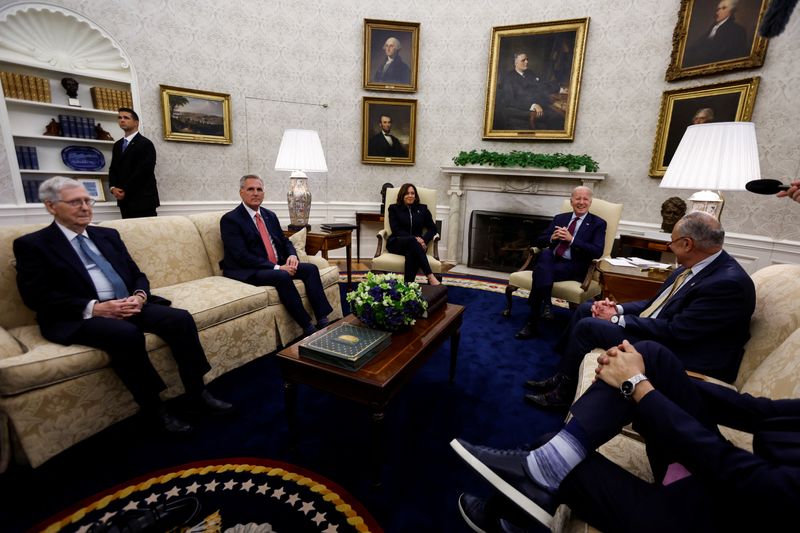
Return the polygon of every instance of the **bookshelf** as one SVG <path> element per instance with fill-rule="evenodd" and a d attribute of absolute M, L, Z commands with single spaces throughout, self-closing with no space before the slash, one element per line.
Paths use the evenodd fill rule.
<path fill-rule="evenodd" d="M 108 173 L 114 140 L 99 140 L 94 126 L 98 125 L 115 140 L 123 136 L 116 119 L 116 108 L 124 104 L 139 109 L 138 94 L 133 69 L 125 52 L 107 33 L 83 16 L 68 9 L 48 4 L 25 3 L 0 8 L 0 33 L 12 39 L 32 39 L 39 34 L 54 37 L 33 47 L 30 42 L 15 42 L 13 47 L 0 48 L 0 70 L 2 81 L 0 92 L 0 129 L 10 168 L 12 184 L 17 204 L 38 203 L 38 184 L 54 175 L 99 178 L 106 192 L 108 188 Z M 71 146 L 89 149 L 93 154 L 102 153 L 103 167 L 97 170 L 75 170 L 65 164 L 61 152 Z M 80 106 L 70 105 L 70 99 L 61 83 L 66 76 L 78 82 L 77 100 Z M 45 134 L 52 119 L 58 124 L 62 135 Z M 36 49 L 36 54 L 25 55 L 27 49 Z M 58 43 L 58 50 L 53 49 L 49 42 Z M 74 56 L 64 57 L 67 51 L 74 51 Z"/>

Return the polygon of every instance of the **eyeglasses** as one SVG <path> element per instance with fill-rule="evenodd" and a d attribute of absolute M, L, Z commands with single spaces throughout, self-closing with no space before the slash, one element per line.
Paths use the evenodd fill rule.
<path fill-rule="evenodd" d="M 59 202 L 67 204 L 71 207 L 76 208 L 80 207 L 85 204 L 89 207 L 96 205 L 96 200 L 90 198 L 88 199 L 78 199 L 67 201 L 62 200 L 58 200 L 52 203 L 57 203 Z"/>
<path fill-rule="evenodd" d="M 681 236 L 673 240 L 668 243 L 667 242 L 667 246 L 671 248 L 672 245 L 682 239 L 687 239 L 692 240 L 692 237 L 686 236 Z"/>

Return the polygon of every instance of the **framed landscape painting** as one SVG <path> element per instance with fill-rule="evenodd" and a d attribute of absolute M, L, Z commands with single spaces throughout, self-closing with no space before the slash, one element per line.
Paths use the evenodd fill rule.
<path fill-rule="evenodd" d="M 574 134 L 589 18 L 498 27 L 492 28 L 483 139 L 574 140 Z"/>
<path fill-rule="evenodd" d="M 750 121 L 760 80 L 758 77 L 703 86 L 669 91 L 663 93 L 650 169 L 650 176 L 662 178 L 688 125 L 710 122 Z"/>
<path fill-rule="evenodd" d="M 419 43 L 420 23 L 396 22 L 364 19 L 364 48 L 363 85 L 364 89 L 379 91 L 416 92 L 419 57 Z"/>
<path fill-rule="evenodd" d="M 160 85 L 164 132 L 164 140 L 220 144 L 232 144 L 231 126 L 230 94 L 201 91 L 183 88 Z"/>
<path fill-rule="evenodd" d="M 416 100 L 405 99 L 379 98 L 363 97 L 362 112 L 363 117 L 362 134 L 362 162 L 366 163 L 390 165 L 413 165 L 415 161 L 415 154 Z"/>
<path fill-rule="evenodd" d="M 768 6 L 770 0 L 682 0 L 676 25 L 673 36 L 673 48 L 670 63 L 665 77 L 669 81 L 686 78 L 759 67 L 763 65 L 769 41 L 758 34 L 758 30 Z"/>

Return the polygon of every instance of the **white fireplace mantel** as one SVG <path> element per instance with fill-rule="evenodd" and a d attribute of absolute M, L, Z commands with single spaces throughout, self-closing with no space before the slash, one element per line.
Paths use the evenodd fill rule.
<path fill-rule="evenodd" d="M 570 171 L 566 169 L 553 170 L 536 168 L 508 168 L 480 166 L 453 166 L 441 168 L 442 173 L 450 176 L 450 187 L 447 193 L 449 197 L 449 212 L 447 228 L 448 247 L 446 261 L 450 263 L 459 263 L 464 244 L 464 222 L 462 218 L 462 212 L 465 206 L 465 192 L 470 191 L 489 193 L 505 193 L 517 195 L 540 195 L 560 197 L 568 197 L 576 186 L 581 185 L 594 189 L 595 184 L 604 180 L 608 174 L 577 171 Z"/>

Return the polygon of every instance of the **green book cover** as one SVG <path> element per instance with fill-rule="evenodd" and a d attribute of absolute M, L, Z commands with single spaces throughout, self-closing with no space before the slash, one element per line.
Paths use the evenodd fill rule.
<path fill-rule="evenodd" d="M 327 331 L 312 336 L 300 343 L 299 348 L 299 353 L 313 358 L 324 357 L 337 360 L 350 366 L 357 362 L 361 359 L 373 355 L 386 347 L 391 341 L 391 333 L 383 331 L 346 323 L 331 326 Z"/>

